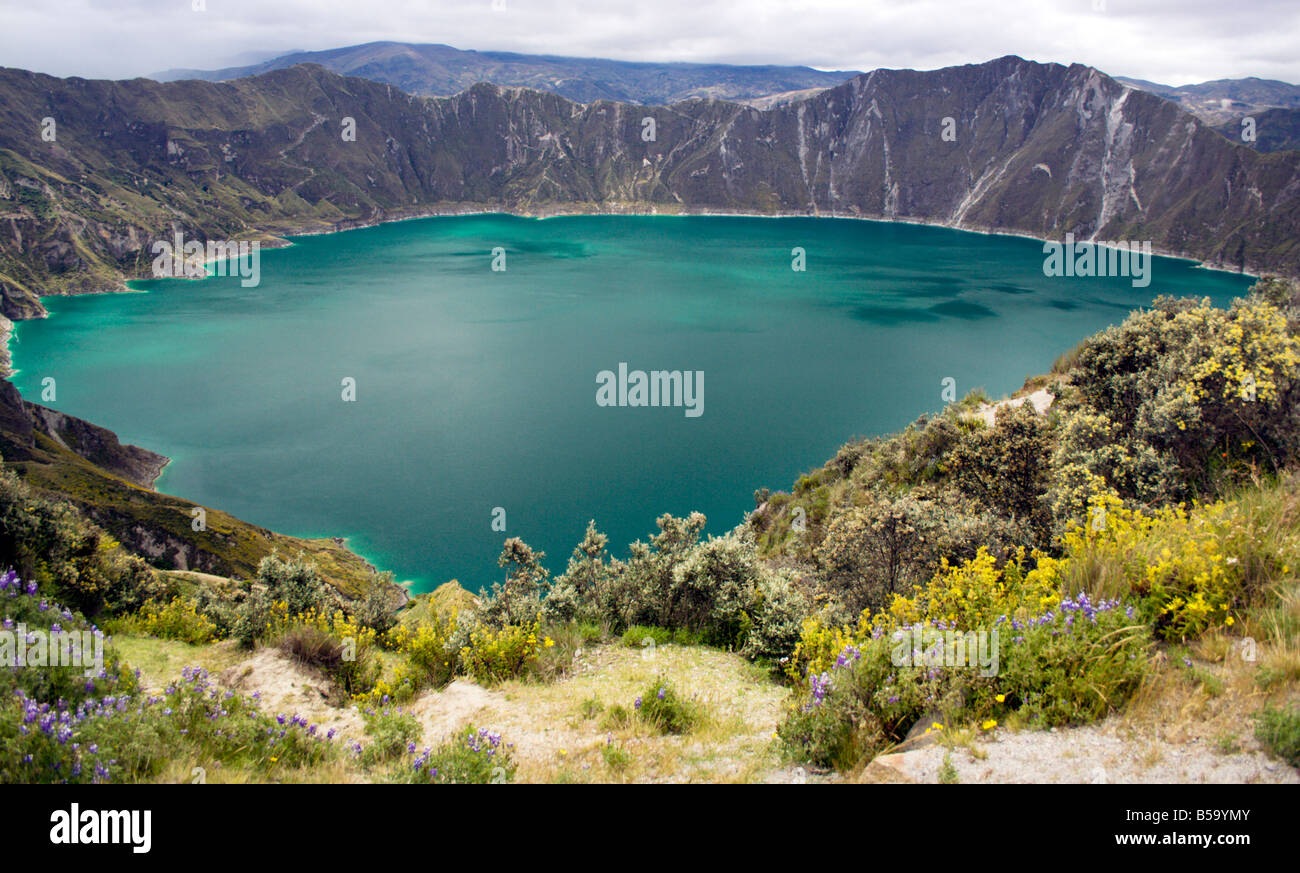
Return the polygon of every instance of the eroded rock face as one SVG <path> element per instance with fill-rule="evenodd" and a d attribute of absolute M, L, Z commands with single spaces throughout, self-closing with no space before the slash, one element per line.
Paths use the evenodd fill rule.
<path fill-rule="evenodd" d="M 8 462 L 28 460 L 35 449 L 35 435 L 40 434 L 104 470 L 143 488 L 151 489 L 169 459 L 163 455 L 132 445 L 121 443 L 115 433 L 86 421 L 40 405 L 23 400 L 17 389 L 8 381 L 0 379 L 0 450 Z"/>
<path fill-rule="evenodd" d="M 17 70 L 0 70 L 0 145 L 29 163 L 0 162 L 0 309 L 12 319 L 41 313 L 37 294 L 115 290 L 125 278 L 150 274 L 150 242 L 179 230 L 196 240 L 262 237 L 286 231 L 331 230 L 402 217 L 488 208 L 525 212 L 743 212 L 861 216 L 1024 233 L 1054 239 L 1150 240 L 1156 251 L 1188 255 L 1221 266 L 1300 274 L 1300 153 L 1261 154 L 1227 140 L 1169 100 L 1125 86 L 1091 67 L 1037 64 L 1010 56 L 986 63 L 931 71 L 877 70 L 810 97 L 765 111 L 741 104 L 695 98 L 667 108 L 598 101 L 582 105 L 549 93 L 481 84 L 445 99 L 414 97 L 385 84 L 339 76 L 309 64 L 228 83 L 64 80 Z M 35 135 L 52 106 L 59 106 L 57 144 Z M 355 121 L 355 140 L 341 137 L 343 119 Z M 643 139 L 645 117 L 656 120 L 653 141 Z M 30 165 L 47 171 L 35 180 Z"/>
<path fill-rule="evenodd" d="M 48 436 L 61 446 L 70 450 L 103 469 L 142 487 L 151 489 L 164 468 L 170 462 L 167 457 L 133 445 L 121 443 L 115 433 L 80 419 L 31 402 L 25 402 L 25 406 L 35 429 Z"/>

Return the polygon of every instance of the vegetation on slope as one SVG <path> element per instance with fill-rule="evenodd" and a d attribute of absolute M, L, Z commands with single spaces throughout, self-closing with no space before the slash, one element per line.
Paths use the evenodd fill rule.
<path fill-rule="evenodd" d="M 57 596 L 63 622 L 101 620 L 134 643 L 146 634 L 210 646 L 275 649 L 327 680 L 337 700 L 362 707 L 366 735 L 346 746 L 323 739 L 304 718 L 268 724 L 252 702 L 231 703 L 194 671 L 156 704 L 111 654 L 105 674 L 88 684 L 42 678 L 47 671 L 12 671 L 16 692 L 0 722 L 10 733 L 0 779 L 159 778 L 180 760 L 276 763 L 332 778 L 501 781 L 517 773 L 515 751 L 488 726 L 425 749 L 409 715 L 430 694 L 468 677 L 484 689 L 574 688 L 585 654 L 621 640 L 645 652 L 686 643 L 739 653 L 794 695 L 772 747 L 796 763 L 851 772 L 923 725 L 952 732 L 1084 723 L 1137 707 L 1154 712 L 1192 680 L 1208 694 L 1222 693 L 1230 664 L 1250 654 L 1252 693 L 1232 698 L 1259 718 L 1259 737 L 1282 757 L 1293 755 L 1300 676 L 1300 310 L 1293 285 L 1268 279 L 1226 311 L 1199 301 L 1166 299 L 1089 339 L 1031 386 L 1052 392 L 1050 409 L 1001 404 L 988 425 L 978 397 L 967 398 L 893 436 L 851 443 L 787 494 L 762 493 L 746 523 L 724 536 L 701 538 L 705 518 L 661 516 L 655 534 L 616 560 L 593 522 L 558 577 L 522 540 L 506 540 L 499 561 L 504 578 L 480 598 L 450 584 L 397 613 L 380 579 L 342 600 L 310 560 L 275 556 L 260 561 L 256 579 L 229 589 L 202 579 L 160 578 L 112 546 L 94 544 L 71 509 L 29 502 L 28 486 L 9 476 L 4 542 L 35 587 L 7 589 L 10 617 L 48 625 L 54 610 L 37 601 Z M 619 743 L 657 735 L 739 736 L 718 726 L 713 705 L 669 677 L 637 676 L 619 693 L 633 698 L 583 701 L 582 718 L 609 728 L 601 773 L 629 772 Z M 999 634 L 995 670 L 972 669 L 955 654 L 985 654 L 966 633 Z M 195 730 L 195 714 L 238 727 Z"/>

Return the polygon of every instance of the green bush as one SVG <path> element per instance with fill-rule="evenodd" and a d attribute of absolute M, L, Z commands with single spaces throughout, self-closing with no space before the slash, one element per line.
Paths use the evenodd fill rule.
<path fill-rule="evenodd" d="M 828 670 L 807 677 L 800 702 L 777 731 L 787 756 L 819 766 L 847 769 L 904 738 L 918 721 L 939 712 L 947 722 L 994 723 L 1014 712 L 1030 724 L 1045 727 L 1096 721 L 1117 708 L 1135 692 L 1148 668 L 1149 629 L 1132 618 L 1132 610 L 1114 601 L 1093 604 L 1083 595 L 1031 619 L 1001 618 L 986 630 L 986 654 L 992 654 L 993 631 L 998 633 L 995 663 L 982 666 L 966 647 L 971 639 L 956 640 L 941 632 L 954 629 L 940 623 L 925 626 L 920 648 L 911 629 L 869 637 L 859 645 L 847 645 Z"/>
<path fill-rule="evenodd" d="M 299 557 L 287 560 L 272 555 L 261 560 L 258 570 L 258 581 L 265 586 L 268 597 L 273 601 L 280 601 L 286 604 L 288 616 L 294 616 L 306 613 L 320 613 L 327 614 L 333 611 L 337 601 L 328 585 L 321 578 L 315 566 Z"/>
<path fill-rule="evenodd" d="M 393 574 L 387 571 L 370 580 L 360 598 L 352 607 L 352 615 L 360 625 L 374 631 L 378 635 L 383 635 L 392 629 L 397 623 L 397 604 L 393 595 Z"/>
<path fill-rule="evenodd" d="M 1256 737 L 1269 752 L 1294 767 L 1300 767 L 1300 707 L 1278 708 L 1267 706 L 1257 716 Z"/>
<path fill-rule="evenodd" d="M 956 445 L 949 459 L 958 487 L 981 504 L 1003 516 L 1028 522 L 1046 532 L 1048 523 L 1047 507 L 1042 499 L 1049 479 L 1049 461 L 1051 444 L 1050 423 L 1026 401 L 1016 406 L 1003 406 L 997 413 L 994 428 L 981 427 L 968 431 Z"/>
<path fill-rule="evenodd" d="M 648 685 L 634 702 L 634 710 L 641 721 L 663 734 L 685 734 L 694 729 L 702 720 L 702 711 L 699 703 L 681 697 L 669 680 L 661 678 Z"/>
<path fill-rule="evenodd" d="M 257 642 L 269 633 L 274 623 L 275 617 L 271 600 L 262 590 L 254 590 L 248 594 L 235 610 L 235 618 L 232 635 L 244 649 L 253 649 Z"/>
<path fill-rule="evenodd" d="M 83 701 L 115 695 L 135 693 L 138 685 L 137 676 L 127 671 L 102 632 L 84 617 L 46 594 L 46 590 L 33 581 L 22 580 L 11 570 L 0 575 L 0 600 L 3 604 L 3 629 L 11 635 L 14 648 L 5 652 L 7 664 L 0 670 L 0 705 L 19 695 L 44 707 L 59 703 L 74 707 Z M 26 633 L 24 666 L 18 666 L 17 637 L 20 632 Z M 60 635 L 59 646 L 52 645 L 55 633 Z"/>
<path fill-rule="evenodd" d="M 147 601 L 138 612 L 110 621 L 108 626 L 113 633 L 130 633 L 180 641 L 195 645 L 201 645 L 220 638 L 217 626 L 200 609 L 197 601 L 190 598 L 177 597 L 161 605 L 152 600 Z"/>
<path fill-rule="evenodd" d="M 45 591 L 88 617 L 136 610 L 150 598 L 163 598 L 169 591 L 146 561 L 127 553 L 111 536 L 86 518 L 68 502 L 38 493 L 9 469 L 0 469 L 0 567 L 12 567 L 23 579 L 36 582 Z"/>
<path fill-rule="evenodd" d="M 268 716 L 260 711 L 254 699 L 216 688 L 202 669 L 185 668 L 180 679 L 155 696 L 141 698 L 129 693 L 111 694 L 64 711 L 21 694 L 0 703 L 0 781 L 7 783 L 61 782 L 81 783 L 147 781 L 156 778 L 171 761 L 253 768 L 262 773 L 319 764 L 338 755 L 331 732 L 323 733 L 300 716 Z"/>
<path fill-rule="evenodd" d="M 385 763 L 396 759 L 414 749 L 421 737 L 422 731 L 419 723 L 414 716 L 398 707 L 386 707 L 378 711 L 368 710 L 363 715 L 365 722 L 365 732 L 372 740 L 362 751 L 360 756 L 363 763 L 369 766 Z"/>
<path fill-rule="evenodd" d="M 620 745 L 615 745 L 610 737 L 605 744 L 600 747 L 601 756 L 607 766 L 614 772 L 622 772 L 630 765 L 632 758 L 631 754 Z"/>
<path fill-rule="evenodd" d="M 409 766 L 403 768 L 397 781 L 431 784 L 501 784 L 511 782 L 514 778 L 517 766 L 513 756 L 513 745 L 504 743 L 500 735 L 471 725 L 436 748 L 427 748 L 421 753 L 413 756 Z"/>
<path fill-rule="evenodd" d="M 479 613 L 479 620 L 489 627 L 498 629 L 509 626 L 523 626 L 539 623 L 542 610 L 542 601 L 549 573 L 540 563 L 545 557 L 545 552 L 536 552 L 519 538 L 513 537 L 506 540 L 498 560 L 498 566 L 509 569 L 505 583 L 495 582 Z"/>
<path fill-rule="evenodd" d="M 747 659 L 776 663 L 792 654 L 800 638 L 802 625 L 811 612 L 811 604 L 789 575 L 769 571 L 762 574 L 755 586 L 748 615 L 748 626 L 741 652 Z"/>
<path fill-rule="evenodd" d="M 1123 449 L 1104 471 L 1106 458 L 1080 458 L 1126 498 L 1177 500 L 1217 492 L 1226 485 L 1242 481 L 1253 468 L 1276 472 L 1300 455 L 1300 343 L 1284 312 L 1259 296 L 1234 302 L 1228 310 L 1214 308 L 1207 300 L 1158 298 L 1151 310 L 1132 314 L 1123 324 L 1096 335 L 1082 345 L 1072 377 L 1083 407 L 1111 423 Z"/>

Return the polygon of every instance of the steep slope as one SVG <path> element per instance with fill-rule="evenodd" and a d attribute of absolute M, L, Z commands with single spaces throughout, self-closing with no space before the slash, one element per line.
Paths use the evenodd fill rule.
<path fill-rule="evenodd" d="M 1230 142 L 1162 98 L 1129 89 L 1090 67 L 1042 65 L 1011 58 L 930 72 L 877 71 L 799 102 L 767 110 L 704 99 L 655 108 L 604 102 L 581 105 L 549 93 L 479 85 L 450 98 L 418 98 L 384 85 L 305 65 L 231 83 L 63 80 L 21 71 L 0 70 L 0 288 L 5 316 L 23 318 L 41 315 L 38 294 L 115 289 L 128 277 L 148 275 L 151 242 L 182 230 L 188 238 L 227 239 L 340 228 L 413 215 L 483 207 L 531 213 L 565 211 L 698 211 L 827 214 L 915 221 L 1054 237 L 1151 240 L 1156 249 L 1232 268 L 1300 273 L 1300 153 L 1261 154 Z M 41 139 L 44 118 L 57 123 L 56 142 Z M 654 141 L 642 139 L 646 117 L 656 120 Z M 944 118 L 952 118 L 956 141 L 944 139 Z M 355 142 L 344 138 L 348 118 L 355 120 Z"/>
<path fill-rule="evenodd" d="M 694 97 L 743 100 L 796 91 L 834 87 L 857 73 L 853 71 L 822 71 L 800 66 L 751 66 L 693 63 L 653 63 L 461 50 L 446 45 L 376 42 L 323 51 L 295 52 L 252 65 L 215 70 L 169 70 L 150 77 L 162 81 L 189 79 L 224 81 L 267 73 L 305 63 L 318 64 L 338 74 L 360 77 L 394 86 L 408 93 L 425 96 L 449 96 L 482 82 L 508 87 L 522 87 L 551 92 L 582 103 L 603 100 L 660 106 Z"/>
<path fill-rule="evenodd" d="M 194 530 L 194 502 L 152 491 L 152 486 L 168 459 L 145 449 L 120 443 L 111 431 L 22 399 L 12 384 L 0 379 L 0 458 L 37 489 L 68 499 L 133 552 L 164 569 L 198 570 L 223 576 L 254 578 L 259 560 L 278 551 L 281 555 L 303 555 L 316 563 L 322 575 L 347 597 L 360 593 L 374 576 L 374 568 L 334 539 L 295 539 L 252 525 L 214 509 L 205 509 L 204 530 Z M 393 596 L 400 599 L 404 594 L 394 587 Z"/>
<path fill-rule="evenodd" d="M 1254 119 L 1255 140 L 1243 144 L 1262 152 L 1269 153 L 1279 151 L 1300 149 L 1300 109 L 1274 108 L 1248 116 Z M 1216 129 L 1231 141 L 1240 142 L 1243 130 L 1243 118 L 1234 118 L 1215 126 Z"/>

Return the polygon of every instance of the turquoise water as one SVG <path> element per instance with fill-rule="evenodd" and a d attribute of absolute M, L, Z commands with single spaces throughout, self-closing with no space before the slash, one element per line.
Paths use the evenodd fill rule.
<path fill-rule="evenodd" d="M 1189 262 L 1157 258 L 1150 288 L 1134 288 L 1127 278 L 1045 278 L 1041 242 L 917 226 L 845 220 L 694 217 L 570 217 L 538 220 L 492 215 L 426 219 L 297 240 L 292 248 L 262 252 L 260 287 L 242 288 L 237 277 L 139 282 L 142 293 L 46 299 L 50 319 L 20 324 L 11 345 L 21 392 L 39 403 L 43 377 L 57 379 L 57 407 L 173 458 L 158 489 L 225 510 L 248 521 L 298 536 L 346 535 L 358 551 L 422 591 L 454 577 L 473 589 L 501 577 L 495 561 L 504 537 L 516 535 L 548 553 L 547 566 L 558 574 L 591 517 L 618 548 L 652 533 L 658 514 L 703 511 L 714 533 L 739 524 L 756 488 L 788 489 L 796 476 L 825 462 L 847 438 L 889 432 L 942 405 L 942 379 L 953 377 L 959 396 L 978 386 L 999 397 L 1050 366 L 1057 355 L 1161 293 L 1195 294 L 1225 304 L 1251 284 L 1247 277 L 1198 269 Z M 598 407 L 597 372 L 628 368 L 704 371 L 704 415 L 688 418 L 682 408 Z M 806 249 L 807 271 L 791 271 L 791 248 Z M 356 379 L 356 402 L 342 401 L 343 378 Z M 491 250 L 507 252 L 505 272 L 491 271 Z M 506 532 L 491 528 L 495 507 L 505 509 Z"/>

